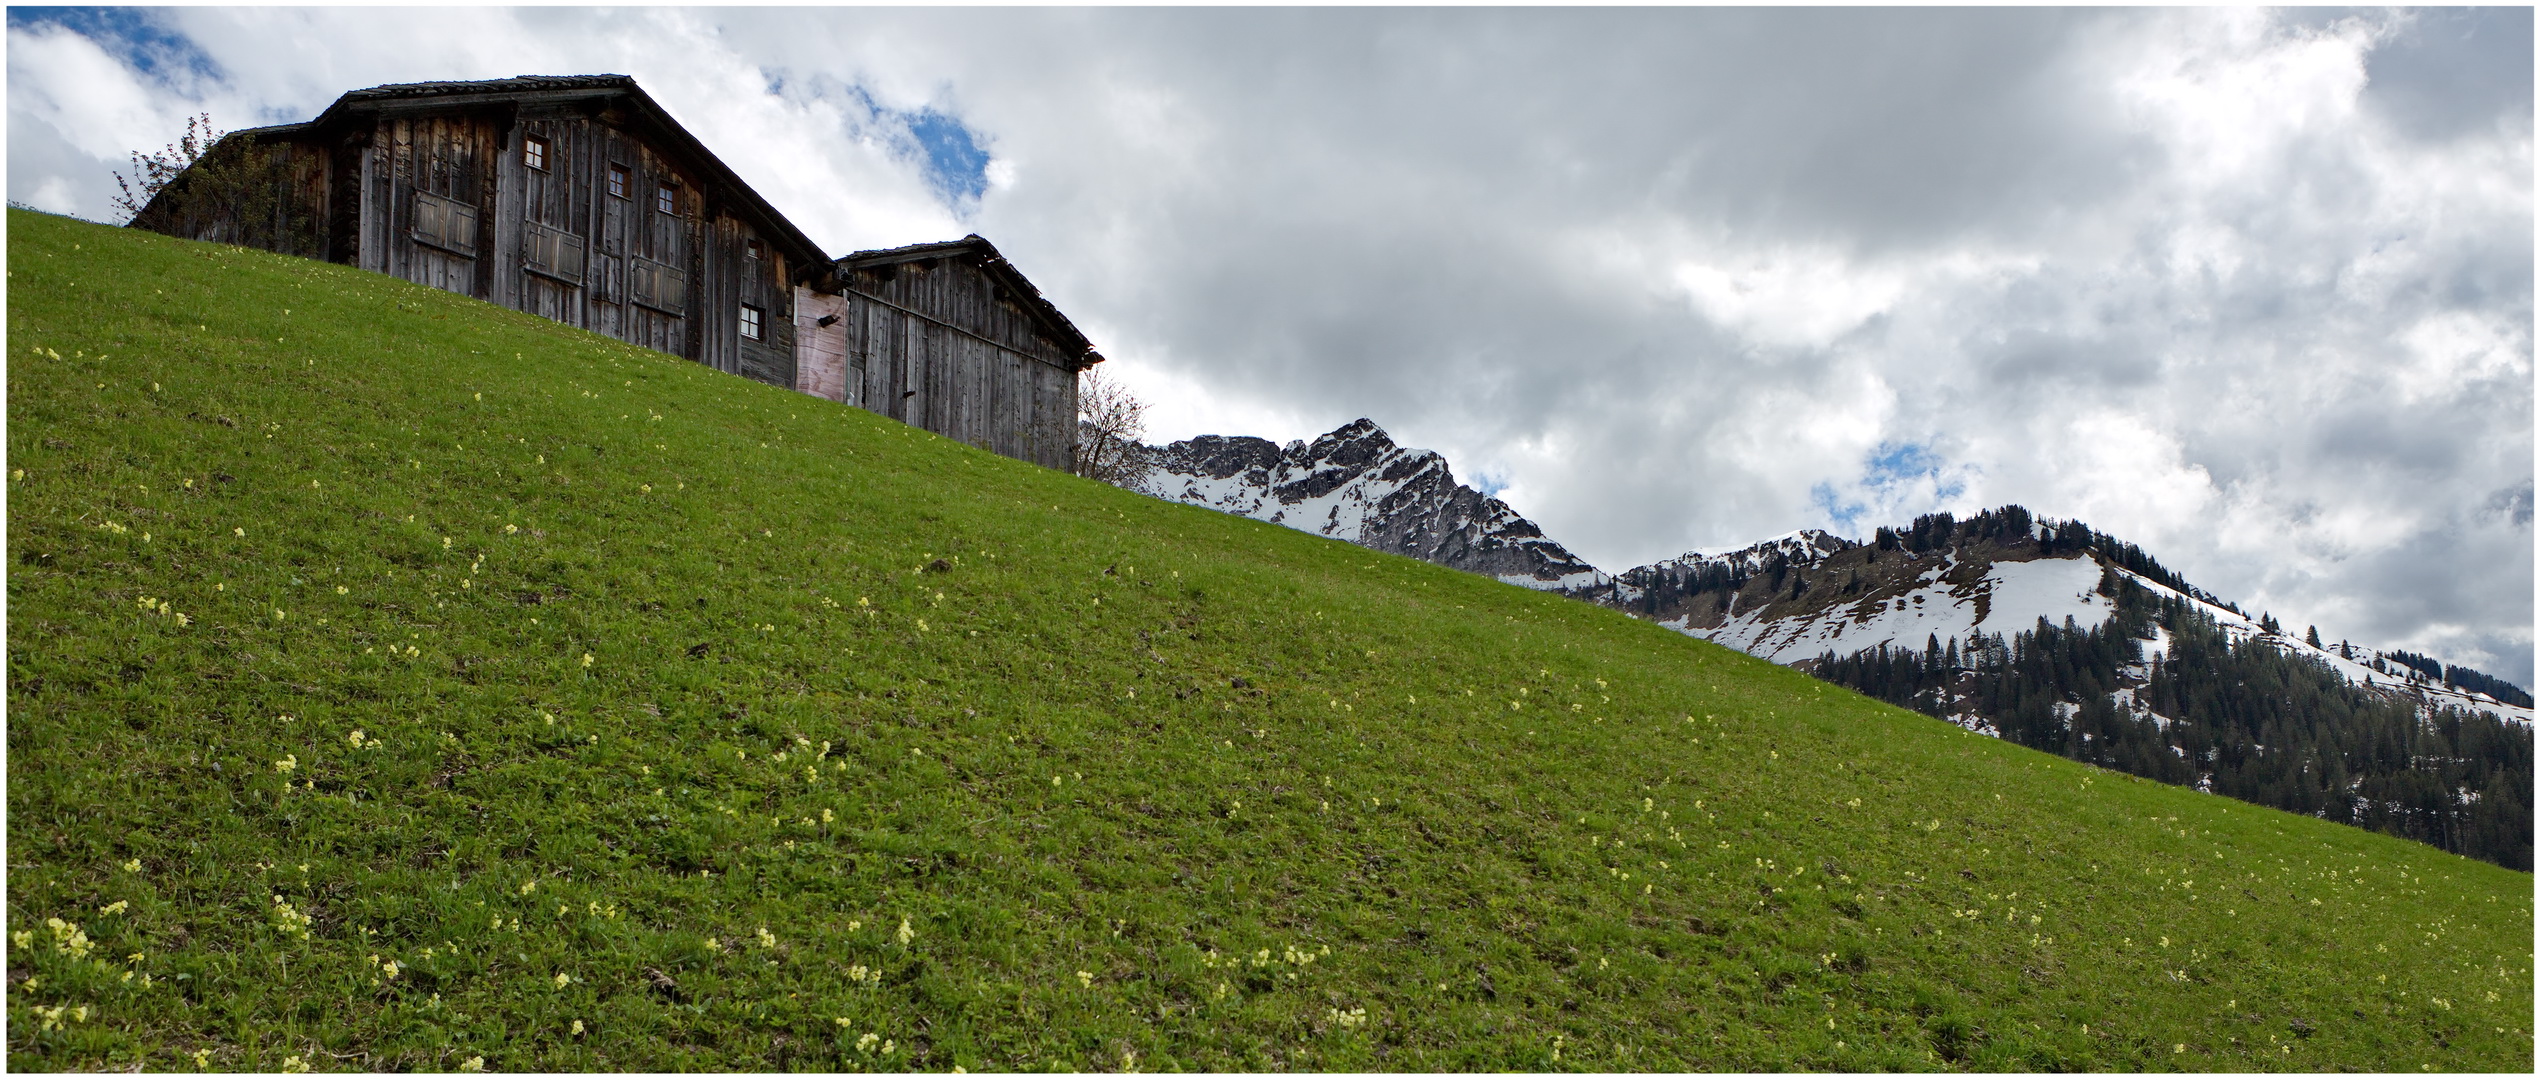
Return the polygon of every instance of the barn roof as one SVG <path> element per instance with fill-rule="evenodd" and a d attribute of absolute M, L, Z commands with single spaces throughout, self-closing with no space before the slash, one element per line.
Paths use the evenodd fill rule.
<path fill-rule="evenodd" d="M 632 77 L 616 74 L 568 76 L 519 76 L 502 79 L 391 84 L 346 92 L 311 121 L 243 130 L 233 135 L 267 139 L 317 134 L 351 121 L 384 112 L 427 111 L 456 107 L 610 101 L 626 104 L 673 151 L 699 169 L 800 266 L 815 266 L 828 260 L 818 245 L 774 208 L 638 86 Z"/>
<path fill-rule="evenodd" d="M 964 258 L 974 260 L 1028 310 L 1042 325 L 1079 356 L 1078 369 L 1103 362 L 1103 358 L 1081 332 L 985 238 L 973 233 L 958 240 L 937 242 L 855 252 L 834 261 L 841 271 L 944 258 Z"/>

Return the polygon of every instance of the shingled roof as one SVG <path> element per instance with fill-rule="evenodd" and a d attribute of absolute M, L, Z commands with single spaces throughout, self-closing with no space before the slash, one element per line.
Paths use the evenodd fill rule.
<path fill-rule="evenodd" d="M 1061 343 L 1080 355 L 1080 367 L 1095 365 L 1104 360 L 1082 333 L 985 238 L 973 233 L 961 239 L 855 252 L 835 260 L 841 271 L 907 262 L 956 257 L 973 259 L 1027 308 Z"/>
<path fill-rule="evenodd" d="M 568 76 L 519 76 L 502 79 L 389 84 L 347 92 L 309 122 L 241 130 L 231 135 L 262 140 L 320 134 L 384 112 L 452 107 L 516 105 L 533 101 L 544 103 L 603 101 L 624 104 L 666 144 L 702 173 L 799 265 L 813 265 L 829 261 L 818 245 L 773 207 L 635 83 L 633 77 L 616 74 Z"/>

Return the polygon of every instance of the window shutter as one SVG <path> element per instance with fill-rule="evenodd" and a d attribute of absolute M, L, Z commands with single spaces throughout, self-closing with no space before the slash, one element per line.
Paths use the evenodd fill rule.
<path fill-rule="evenodd" d="M 413 227 L 413 235 L 416 240 L 438 246 L 446 244 L 447 216 L 445 207 L 439 200 L 418 192 L 415 201 Z"/>
<path fill-rule="evenodd" d="M 471 206 L 453 201 L 448 204 L 450 228 L 448 247 L 473 255 L 478 223 L 478 211 Z"/>
<path fill-rule="evenodd" d="M 463 203 L 424 192 L 416 192 L 412 236 L 417 241 L 466 255 L 473 255 L 478 215 L 476 208 Z"/>
<path fill-rule="evenodd" d="M 578 237 L 563 236 L 556 263 L 558 276 L 579 282 L 584 278 L 587 252 L 585 243 Z"/>
<path fill-rule="evenodd" d="M 673 315 L 683 315 L 687 300 L 688 280 L 684 272 L 664 264 L 644 259 L 628 259 L 628 293 L 633 301 Z"/>
<path fill-rule="evenodd" d="M 525 225 L 524 257 L 529 268 L 540 273 L 579 284 L 584 276 L 585 244 L 582 238 L 551 227 L 532 222 Z"/>
<path fill-rule="evenodd" d="M 684 272 L 665 266 L 659 270 L 662 280 L 663 308 L 673 313 L 683 313 L 686 305 L 688 281 Z"/>

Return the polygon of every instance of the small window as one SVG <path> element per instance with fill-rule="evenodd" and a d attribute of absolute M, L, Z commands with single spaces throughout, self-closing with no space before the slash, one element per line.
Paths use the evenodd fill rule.
<path fill-rule="evenodd" d="M 746 257 L 755 260 L 764 258 L 764 246 L 761 240 L 754 238 L 745 240 L 745 251 Z"/>
<path fill-rule="evenodd" d="M 610 196 L 623 199 L 630 198 L 628 170 L 624 165 L 610 164 L 607 173 L 607 191 Z"/>
<path fill-rule="evenodd" d="M 523 162 L 529 168 L 543 171 L 547 170 L 548 144 L 544 138 L 530 137 L 523 141 Z"/>
<path fill-rule="evenodd" d="M 743 338 L 755 341 L 764 340 L 764 312 L 760 308 L 745 304 L 740 307 L 740 332 Z"/>
<path fill-rule="evenodd" d="M 677 213 L 675 187 L 670 182 L 664 181 L 657 184 L 656 201 L 657 212 L 674 215 Z"/>

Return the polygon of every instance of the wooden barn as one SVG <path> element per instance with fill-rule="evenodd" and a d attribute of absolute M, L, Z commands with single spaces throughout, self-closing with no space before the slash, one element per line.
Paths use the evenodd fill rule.
<path fill-rule="evenodd" d="M 835 272 L 818 247 L 743 182 L 625 75 L 598 75 L 390 85 L 347 93 L 310 122 L 233 132 L 148 204 L 132 225 L 189 238 L 230 242 L 345 263 L 526 311 L 776 385 L 795 386 L 796 290 Z"/>
<path fill-rule="evenodd" d="M 986 240 L 974 234 L 961 240 L 855 253 L 838 260 L 835 292 L 799 291 L 796 334 L 801 347 L 799 390 L 862 407 L 994 452 L 1062 470 L 1071 468 L 1076 434 L 1078 372 L 1103 360 L 1081 333 Z"/>
<path fill-rule="evenodd" d="M 392 85 L 348 92 L 310 122 L 232 132 L 156 196 L 130 224 L 175 236 L 252 246 L 352 265 L 529 312 L 752 378 L 865 408 L 985 449 L 1062 470 L 1073 467 L 1078 372 L 1103 359 L 1059 311 L 982 237 L 855 254 L 833 262 L 625 76 L 600 75 Z"/>

